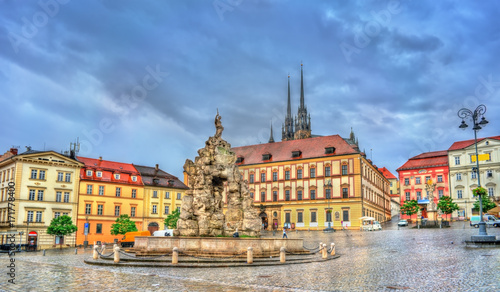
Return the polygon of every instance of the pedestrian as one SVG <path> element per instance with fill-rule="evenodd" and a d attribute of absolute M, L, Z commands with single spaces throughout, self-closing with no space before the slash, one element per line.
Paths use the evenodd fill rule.
<path fill-rule="evenodd" d="M 341 223 L 342 230 L 344 230 L 344 225 L 342 220 Z"/>
<path fill-rule="evenodd" d="M 283 238 L 284 238 L 288 239 L 287 235 L 286 228 L 283 228 Z"/>

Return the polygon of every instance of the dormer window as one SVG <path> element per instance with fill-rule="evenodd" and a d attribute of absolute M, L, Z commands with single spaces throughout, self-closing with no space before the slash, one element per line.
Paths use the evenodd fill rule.
<path fill-rule="evenodd" d="M 238 156 L 236 162 L 237 163 L 243 163 L 244 159 L 244 157 L 240 156 Z"/>
<path fill-rule="evenodd" d="M 270 153 L 265 153 L 267 154 L 263 154 L 262 157 L 263 160 L 270 160 L 272 156 Z"/>
<path fill-rule="evenodd" d="M 96 174 L 97 177 L 102 177 L 102 172 L 101 171 L 97 171 Z"/>
<path fill-rule="evenodd" d="M 154 178 L 153 181 L 154 184 L 158 184 L 159 183 L 159 179 L 158 178 Z"/>
<path fill-rule="evenodd" d="M 92 176 L 92 170 L 87 170 L 86 172 L 86 176 Z"/>
<path fill-rule="evenodd" d="M 325 154 L 333 154 L 335 151 L 335 147 L 325 147 Z"/>
<path fill-rule="evenodd" d="M 301 151 L 299 150 L 294 150 L 296 151 L 292 151 L 292 158 L 297 158 L 301 156 Z"/>
<path fill-rule="evenodd" d="M 131 179 L 134 183 L 135 182 L 137 181 L 137 176 L 132 176 Z"/>
<path fill-rule="evenodd" d="M 114 174 L 114 178 L 117 180 L 121 179 L 120 178 L 120 174 Z"/>

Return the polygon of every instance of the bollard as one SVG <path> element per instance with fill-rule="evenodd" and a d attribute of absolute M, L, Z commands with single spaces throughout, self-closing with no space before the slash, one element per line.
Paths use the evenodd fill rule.
<path fill-rule="evenodd" d="M 331 243 L 331 256 L 335 256 L 335 244 L 333 243 Z"/>
<path fill-rule="evenodd" d="M 248 247 L 247 252 L 247 263 L 249 264 L 253 264 L 253 249 L 252 247 Z"/>
<path fill-rule="evenodd" d="M 178 264 L 178 248 L 176 247 L 174 247 L 172 251 L 172 264 L 174 265 Z"/>
<path fill-rule="evenodd" d="M 96 260 L 98 259 L 98 255 L 97 248 L 99 248 L 95 245 L 94 244 L 93 251 L 93 259 Z"/>
<path fill-rule="evenodd" d="M 102 244 L 101 253 L 104 254 L 105 253 L 105 249 L 106 249 L 105 243 Z"/>
<path fill-rule="evenodd" d="M 323 243 L 321 241 L 319 244 L 319 249 L 321 250 Z"/>
<path fill-rule="evenodd" d="M 120 258 L 119 254 L 120 248 L 116 245 L 115 244 L 114 251 L 114 261 L 115 263 L 119 263 L 120 262 Z"/>
<path fill-rule="evenodd" d="M 280 250 L 280 261 L 281 263 L 285 263 L 286 262 L 285 251 L 285 247 L 281 247 Z"/>
<path fill-rule="evenodd" d="M 326 247 L 326 244 L 323 244 L 322 257 L 323 259 L 327 259 L 328 255 Z"/>
<path fill-rule="evenodd" d="M 77 254 L 77 248 L 75 248 L 75 254 Z"/>
<path fill-rule="evenodd" d="M 45 248 L 43 251 L 43 256 L 45 256 Z"/>

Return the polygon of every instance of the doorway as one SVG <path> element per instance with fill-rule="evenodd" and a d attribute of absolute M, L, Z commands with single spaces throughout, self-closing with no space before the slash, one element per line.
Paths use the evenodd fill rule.
<path fill-rule="evenodd" d="M 264 212 L 260 212 L 262 213 L 258 216 L 260 216 L 262 221 L 262 226 L 264 230 L 267 230 L 268 226 L 268 218 L 266 213 Z"/>

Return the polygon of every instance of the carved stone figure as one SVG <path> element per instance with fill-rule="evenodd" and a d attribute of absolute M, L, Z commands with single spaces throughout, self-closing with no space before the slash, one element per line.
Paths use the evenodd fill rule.
<path fill-rule="evenodd" d="M 174 235 L 189 236 L 215 236 L 219 235 L 232 236 L 237 229 L 239 235 L 260 236 L 261 221 L 255 209 L 247 186 L 248 182 L 243 180 L 242 176 L 236 164 L 236 154 L 231 151 L 231 145 L 220 137 L 224 128 L 222 127 L 221 118 L 217 110 L 215 121 L 216 133 L 206 141 L 204 148 L 198 150 L 198 155 L 194 162 L 187 159 L 184 165 L 184 169 L 188 177 L 188 185 L 190 189 L 182 199 L 181 212 Z M 223 196 L 224 190 L 227 196 L 227 210 L 225 215 L 223 212 Z"/>

